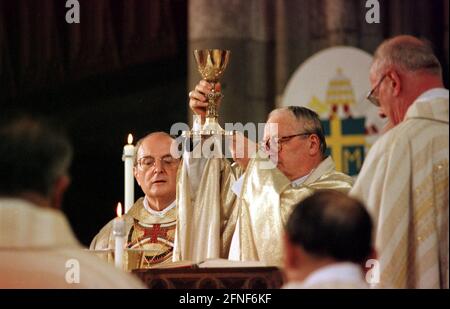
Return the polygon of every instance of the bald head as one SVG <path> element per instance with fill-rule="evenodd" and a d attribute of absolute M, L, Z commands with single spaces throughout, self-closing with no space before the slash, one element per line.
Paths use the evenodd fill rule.
<path fill-rule="evenodd" d="M 153 132 L 148 134 L 137 141 L 135 149 L 134 165 L 138 164 L 137 163 L 139 151 L 143 143 L 148 144 L 153 144 L 162 142 L 169 143 L 171 144 L 174 140 L 168 133 L 161 131 L 156 131 L 158 132 Z"/>
<path fill-rule="evenodd" d="M 389 127 L 394 127 L 403 121 L 409 108 L 419 96 L 429 90 L 436 88 L 443 88 L 442 71 L 440 63 L 434 54 L 431 47 L 427 42 L 412 36 L 402 35 L 387 40 L 382 43 L 376 51 L 373 63 L 370 70 L 369 77 L 373 91 L 372 96 L 377 99 L 379 107 L 379 112 L 386 116 L 389 120 Z"/>
<path fill-rule="evenodd" d="M 136 180 L 145 194 L 150 207 L 159 211 L 167 207 L 175 200 L 176 194 L 176 183 L 177 169 L 180 161 L 172 155 L 172 148 L 174 140 L 170 135 L 164 132 L 154 132 L 139 140 L 136 147 L 135 166 L 134 171 Z"/>
<path fill-rule="evenodd" d="M 381 66 L 394 66 L 408 72 L 417 72 L 422 71 L 433 75 L 442 76 L 442 68 L 436 56 L 435 56 L 432 48 L 428 42 L 409 35 L 400 35 L 385 41 L 379 46 L 375 53 L 374 61 L 378 63 Z"/>

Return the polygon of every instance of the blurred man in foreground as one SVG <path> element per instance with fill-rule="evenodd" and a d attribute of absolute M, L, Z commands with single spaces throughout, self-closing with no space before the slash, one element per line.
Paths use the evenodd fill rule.
<path fill-rule="evenodd" d="M 74 236 L 65 216 L 60 210 L 63 196 L 70 182 L 68 172 L 72 155 L 72 149 L 66 138 L 40 122 L 27 118 L 20 118 L 0 126 L 0 281 L 0 288 L 143 288 L 142 284 L 137 278 L 116 269 L 83 249 Z"/>
<path fill-rule="evenodd" d="M 372 224 L 370 216 L 362 204 L 342 193 L 330 190 L 322 190 L 307 198 L 296 205 L 287 223 L 284 242 L 285 246 L 285 258 L 284 263 L 287 282 L 284 288 L 369 288 L 364 279 L 363 267 L 372 253 Z"/>

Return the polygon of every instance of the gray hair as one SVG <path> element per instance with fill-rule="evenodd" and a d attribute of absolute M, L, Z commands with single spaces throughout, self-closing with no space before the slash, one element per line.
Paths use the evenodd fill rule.
<path fill-rule="evenodd" d="M 317 135 L 319 139 L 320 143 L 320 152 L 324 158 L 327 147 L 326 141 L 322 124 L 317 113 L 305 107 L 297 106 L 287 106 L 289 107 L 284 107 L 273 110 L 269 115 L 269 118 L 274 114 L 279 112 L 286 111 L 290 113 L 298 122 L 302 127 L 305 132 Z"/>
<path fill-rule="evenodd" d="M 419 39 L 415 37 L 407 35 L 401 35 L 384 41 L 377 49 L 375 53 L 374 61 L 379 61 L 384 64 L 396 66 L 406 71 L 414 72 L 419 71 L 424 71 L 434 75 L 442 76 L 442 68 L 440 63 L 434 53 L 430 43 L 425 40 Z"/>
<path fill-rule="evenodd" d="M 51 194 L 55 183 L 58 178 L 67 174 L 71 161 L 73 153 L 71 145 L 65 136 L 59 131 L 40 120 L 22 116 L 22 117 L 12 119 L 0 126 L 0 194 L 11 196 L 17 196 L 23 193 L 30 192 L 35 192 L 47 197 Z"/>

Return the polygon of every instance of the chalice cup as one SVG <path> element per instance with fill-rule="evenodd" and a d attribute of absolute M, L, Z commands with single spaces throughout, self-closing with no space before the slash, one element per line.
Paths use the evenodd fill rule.
<path fill-rule="evenodd" d="M 207 136 L 219 134 L 222 135 L 232 135 L 232 132 L 227 132 L 223 129 L 221 127 L 218 122 L 218 102 L 223 98 L 223 94 L 221 92 L 217 92 L 215 88 L 215 84 L 218 83 L 226 68 L 229 60 L 230 54 L 230 50 L 214 49 L 203 49 L 201 50 L 195 50 L 194 55 L 197 65 L 198 70 L 204 80 L 208 81 L 212 86 L 212 90 L 207 96 L 208 104 L 205 122 L 199 132 L 192 132 L 194 135 Z"/>

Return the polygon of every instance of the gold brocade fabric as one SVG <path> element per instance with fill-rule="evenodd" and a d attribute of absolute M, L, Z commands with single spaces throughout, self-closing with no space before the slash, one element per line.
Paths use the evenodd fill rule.
<path fill-rule="evenodd" d="M 127 234 L 126 253 L 125 259 L 128 270 L 139 268 L 149 268 L 168 263 L 172 260 L 173 247 L 176 225 L 177 208 L 175 207 L 169 210 L 165 215 L 161 217 L 151 214 L 145 209 L 143 204 L 144 198 L 140 198 L 124 216 Z M 113 220 L 105 226 L 93 240 L 90 247 L 91 250 L 98 250 L 113 249 L 115 241 L 112 231 Z M 113 257 L 108 255 L 108 260 L 112 261 Z"/>
<path fill-rule="evenodd" d="M 281 266 L 283 254 L 282 241 L 284 227 L 291 212 L 296 204 L 310 195 L 316 190 L 323 189 L 332 189 L 347 193 L 351 188 L 353 182 L 351 177 L 336 171 L 333 160 L 329 157 L 320 163 L 302 184 L 295 188 L 286 176 L 276 168 L 268 169 L 260 168 L 259 165 L 263 164 L 267 165 L 267 159 L 258 156 L 250 162 L 246 172 L 240 199 L 239 198 L 240 242 L 240 260 L 256 260 L 263 261 L 269 265 Z"/>
<path fill-rule="evenodd" d="M 344 174 L 335 171 L 333 162 L 331 158 L 325 159 L 311 174 L 300 187 L 293 188 L 288 178 L 276 168 L 266 169 L 258 168 L 264 159 L 257 157 L 250 162 L 247 168 L 241 193 L 239 198 L 231 191 L 231 187 L 243 171 L 234 168 L 228 161 L 220 158 L 204 159 L 205 163 L 197 191 L 192 192 L 188 168 L 184 163 L 179 171 L 177 188 L 178 222 L 175 245 L 174 260 L 188 260 L 199 262 L 209 258 L 227 258 L 238 218 L 240 222 L 240 259 L 263 261 L 269 265 L 275 265 L 280 266 L 282 261 L 282 235 L 283 227 L 294 205 L 318 189 L 334 189 L 344 192 L 348 192 L 352 185 L 352 178 Z"/>

